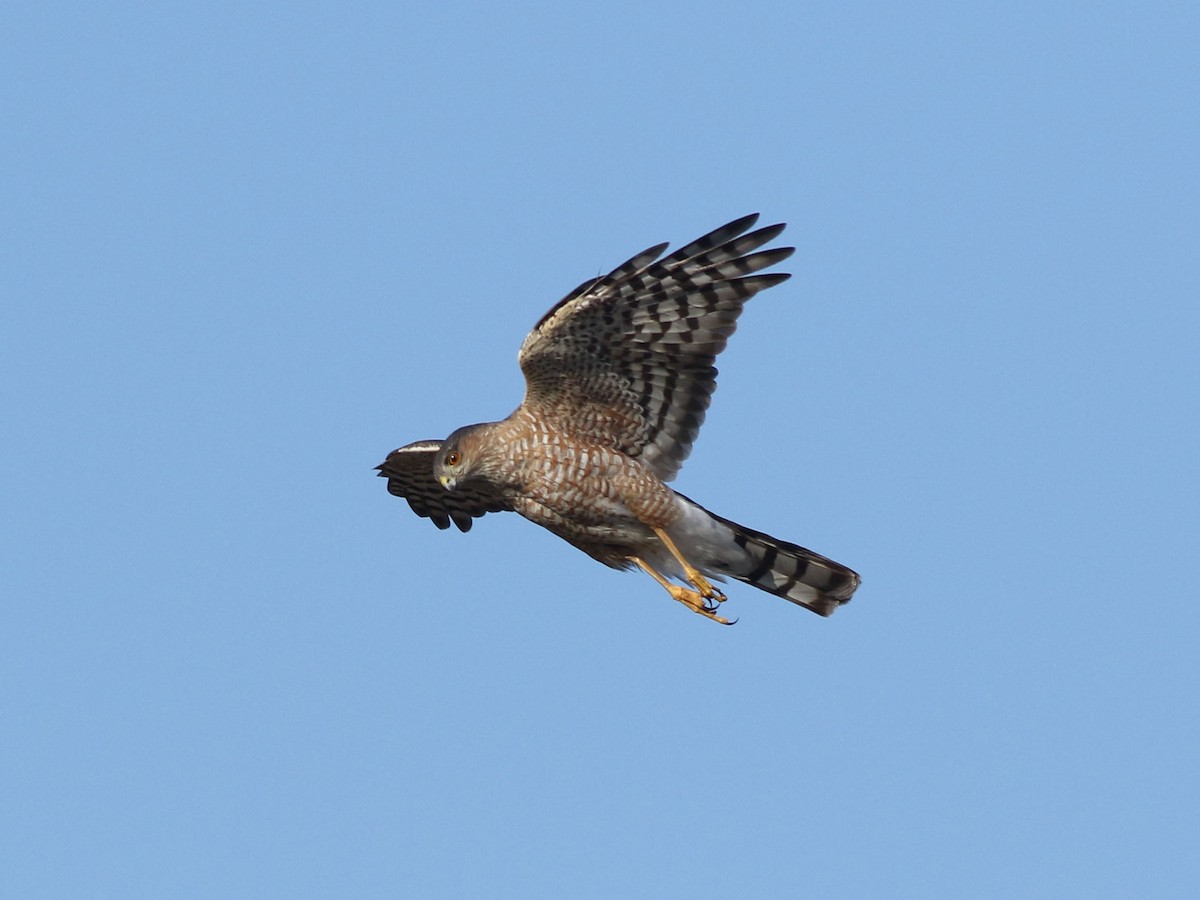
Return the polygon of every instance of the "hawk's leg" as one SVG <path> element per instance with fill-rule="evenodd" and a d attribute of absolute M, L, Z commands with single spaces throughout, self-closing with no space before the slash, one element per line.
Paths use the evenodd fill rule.
<path fill-rule="evenodd" d="M 721 624 L 728 625 L 733 623 L 715 613 L 716 605 L 710 606 L 707 598 L 698 591 L 674 584 L 643 560 L 634 556 L 628 558 L 659 583 L 672 597 L 697 613 L 707 617 Z"/>
<path fill-rule="evenodd" d="M 681 565 L 688 580 L 692 585 L 706 601 L 711 600 L 718 604 L 726 600 L 726 596 L 712 585 L 682 554 L 668 535 L 665 530 L 653 525 L 652 529 L 666 548 Z"/>

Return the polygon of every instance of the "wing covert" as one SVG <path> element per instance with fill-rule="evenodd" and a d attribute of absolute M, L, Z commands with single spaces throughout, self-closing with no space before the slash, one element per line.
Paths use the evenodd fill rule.
<path fill-rule="evenodd" d="M 746 301 L 760 291 L 788 279 L 788 273 L 754 274 L 790 256 L 795 248 L 784 247 L 754 252 L 784 231 L 783 223 L 751 231 L 759 216 L 753 214 L 728 223 L 660 259 L 666 243 L 639 253 L 603 277 L 585 282 L 548 310 L 524 341 L 518 358 L 526 379 L 525 407 L 557 425 L 641 459 L 665 482 L 673 478 L 690 452 L 716 388 L 714 360 L 724 348 Z"/>

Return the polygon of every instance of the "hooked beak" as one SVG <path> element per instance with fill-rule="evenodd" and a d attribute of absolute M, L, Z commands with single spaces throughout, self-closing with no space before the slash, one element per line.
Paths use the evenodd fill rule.
<path fill-rule="evenodd" d="M 443 474 L 437 477 L 439 481 L 446 490 L 454 490 L 456 482 L 456 479 L 452 476 Z"/>

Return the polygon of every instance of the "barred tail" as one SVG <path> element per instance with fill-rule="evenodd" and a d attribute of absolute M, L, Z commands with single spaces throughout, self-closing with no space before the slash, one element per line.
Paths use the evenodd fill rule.
<path fill-rule="evenodd" d="M 856 572 L 807 549 L 753 530 L 706 511 L 708 515 L 728 529 L 736 546 L 741 549 L 740 559 L 723 558 L 713 566 L 713 570 L 805 607 L 823 616 L 828 616 L 842 604 L 849 601 L 861 580 Z"/>

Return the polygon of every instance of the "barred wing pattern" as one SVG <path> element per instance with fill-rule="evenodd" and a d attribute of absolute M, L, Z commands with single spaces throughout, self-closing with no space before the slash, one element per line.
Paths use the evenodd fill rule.
<path fill-rule="evenodd" d="M 415 442 L 392 451 L 384 462 L 377 467 L 380 476 L 388 478 L 388 489 L 391 494 L 406 499 L 412 509 L 417 515 L 431 519 L 439 529 L 448 529 L 452 521 L 461 532 L 469 531 L 475 518 L 490 512 L 513 510 L 511 506 L 485 482 L 473 482 L 453 492 L 446 490 L 433 475 L 433 461 L 443 442 L 435 440 Z"/>
<path fill-rule="evenodd" d="M 782 223 L 746 233 L 759 218 L 756 213 L 733 221 L 659 260 L 667 245 L 662 243 L 635 256 L 605 276 L 584 283 L 543 316 L 523 344 L 518 358 L 526 379 L 525 407 L 556 427 L 641 459 L 664 482 L 673 478 L 688 455 L 703 422 L 716 384 L 715 357 L 723 350 L 747 299 L 791 276 L 783 273 L 753 275 L 791 255 L 795 248 L 785 247 L 753 253 L 785 230 Z"/>

